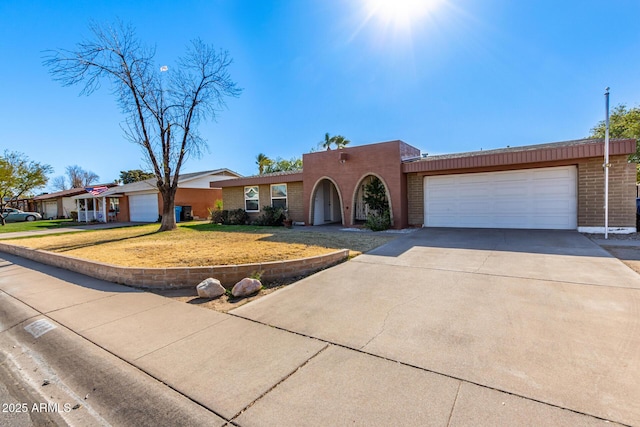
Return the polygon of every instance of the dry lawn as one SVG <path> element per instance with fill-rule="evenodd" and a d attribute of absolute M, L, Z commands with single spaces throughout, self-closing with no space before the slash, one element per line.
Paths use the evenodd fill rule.
<path fill-rule="evenodd" d="M 241 264 L 294 259 L 324 254 L 340 249 L 350 249 L 352 256 L 368 251 L 398 236 L 390 234 L 365 232 L 327 232 L 307 231 L 299 228 L 236 226 L 222 226 L 205 223 L 185 223 L 172 232 L 157 233 L 158 224 L 111 229 L 9 240 L 3 242 L 122 266 L 139 267 L 178 267 Z"/>

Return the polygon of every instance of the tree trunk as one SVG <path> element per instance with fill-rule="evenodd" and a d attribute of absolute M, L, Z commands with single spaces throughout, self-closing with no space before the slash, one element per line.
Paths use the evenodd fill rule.
<path fill-rule="evenodd" d="M 160 232 L 173 230 L 177 228 L 175 214 L 175 196 L 177 188 L 166 187 L 164 188 L 160 188 L 160 192 L 163 202 L 163 207 L 161 225 L 158 231 Z"/>

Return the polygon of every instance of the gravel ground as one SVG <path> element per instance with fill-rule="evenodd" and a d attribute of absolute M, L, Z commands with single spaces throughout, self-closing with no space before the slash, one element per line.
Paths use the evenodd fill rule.
<path fill-rule="evenodd" d="M 617 234 L 609 233 L 608 236 L 608 240 L 618 240 L 631 241 L 640 240 L 640 233 L 621 234 Z M 605 234 L 591 234 L 585 233 L 585 237 L 586 236 L 593 240 L 605 239 Z"/>

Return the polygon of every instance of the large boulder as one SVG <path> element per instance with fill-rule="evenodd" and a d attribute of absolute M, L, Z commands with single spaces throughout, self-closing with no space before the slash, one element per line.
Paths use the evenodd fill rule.
<path fill-rule="evenodd" d="M 247 296 L 252 294 L 258 291 L 262 288 L 262 284 L 259 280 L 250 278 L 245 278 L 240 281 L 234 285 L 231 292 L 234 297 L 238 297 Z"/>
<path fill-rule="evenodd" d="M 212 278 L 208 278 L 203 281 L 197 285 L 196 289 L 199 297 L 202 298 L 217 298 L 224 294 L 225 294 L 226 290 L 221 284 L 219 280 Z"/>

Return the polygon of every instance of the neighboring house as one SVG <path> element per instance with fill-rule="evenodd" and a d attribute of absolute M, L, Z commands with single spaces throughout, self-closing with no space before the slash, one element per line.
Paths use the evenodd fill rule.
<path fill-rule="evenodd" d="M 156 186 L 156 177 L 147 180 L 114 187 L 97 195 L 86 193 L 73 197 L 78 207 L 80 221 L 96 221 L 105 222 L 109 221 L 128 222 L 157 222 L 162 211 L 162 198 Z M 213 170 L 180 175 L 175 200 L 175 205 L 180 207 L 182 219 L 205 219 L 209 216 L 208 209 L 214 207 L 216 199 L 222 199 L 222 190 L 216 183 L 230 179 L 242 176 L 227 169 Z"/>
<path fill-rule="evenodd" d="M 67 190 L 44 194 L 34 197 L 33 199 L 36 204 L 36 211 L 42 214 L 43 218 L 71 218 L 70 212 L 77 210 L 76 202 L 73 196 L 82 195 L 87 193 L 84 187 L 82 188 L 75 188 Z M 109 184 L 100 184 L 100 186 L 113 187 L 118 184 L 111 183 Z"/>
<path fill-rule="evenodd" d="M 27 197 L 19 199 L 15 199 L 7 197 L 4 201 L 7 207 L 12 207 L 27 212 L 38 212 L 36 203 L 32 197 L 27 196 Z"/>
<path fill-rule="evenodd" d="M 604 231 L 604 181 L 603 164 L 604 140 L 586 139 L 547 144 L 436 156 L 421 155 L 420 150 L 401 141 L 394 141 L 305 154 L 303 158 L 304 171 L 292 173 L 270 174 L 233 179 L 221 183 L 225 209 L 243 208 L 255 219 L 264 205 L 287 206 L 291 220 L 314 225 L 337 223 L 349 227 L 361 223 L 366 217 L 367 209 L 363 202 L 364 185 L 375 176 L 385 184 L 393 228 L 403 228 L 413 226 L 444 227 L 550 229 L 575 229 L 585 232 Z M 613 140 L 610 145 L 609 226 L 628 232 L 635 231 L 636 165 L 628 162 L 628 155 L 636 151 L 636 140 Z"/>

